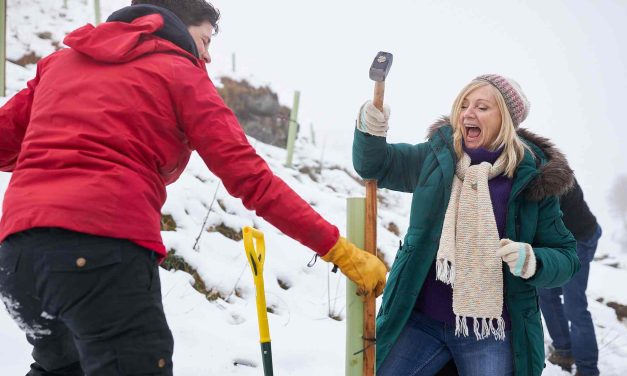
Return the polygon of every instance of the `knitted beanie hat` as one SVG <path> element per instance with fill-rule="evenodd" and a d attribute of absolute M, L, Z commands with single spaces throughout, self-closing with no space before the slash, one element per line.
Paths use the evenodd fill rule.
<path fill-rule="evenodd" d="M 505 101 L 506 105 L 514 124 L 514 128 L 518 128 L 519 124 L 525 120 L 529 112 L 530 104 L 518 83 L 512 79 L 494 74 L 486 74 L 478 77 L 474 80 L 478 80 L 487 82 L 497 89 L 502 95 Z"/>

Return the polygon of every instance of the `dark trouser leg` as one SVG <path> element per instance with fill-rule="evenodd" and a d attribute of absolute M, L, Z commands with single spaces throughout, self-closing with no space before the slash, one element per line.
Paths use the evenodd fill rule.
<path fill-rule="evenodd" d="M 594 327 L 590 313 L 587 309 L 588 305 L 586 293 L 590 268 L 590 263 L 593 259 L 597 246 L 597 244 L 602 232 L 600 227 L 597 227 L 596 231 L 589 239 L 578 241 L 577 248 L 578 256 L 581 262 L 581 268 L 563 288 L 564 294 L 564 308 L 567 318 L 571 324 L 571 337 L 573 344 L 573 354 L 578 372 L 584 375 L 598 375 L 599 371 L 597 367 L 598 357 L 598 349 Z"/>
<path fill-rule="evenodd" d="M 165 318 L 161 301 L 160 283 L 157 266 L 153 262 L 151 277 L 136 285 L 120 285 L 116 288 L 108 288 L 85 299 L 85 306 L 80 304 L 65 311 L 62 318 L 76 335 L 76 341 L 86 372 L 92 371 L 93 375 L 110 375 L 116 370 L 121 374 L 172 375 L 172 363 L 173 339 Z M 140 276 L 135 273 L 135 266 L 124 269 L 120 281 L 128 281 Z M 148 278 L 148 272 L 143 274 Z"/>
<path fill-rule="evenodd" d="M 563 287 L 564 295 L 564 305 L 566 316 L 571 324 L 572 351 L 578 371 L 585 375 L 598 375 L 599 373 L 597 366 L 598 356 L 598 350 L 593 322 L 590 313 L 587 308 L 587 298 L 585 294 L 590 266 L 590 263 L 582 263 L 581 268 L 575 276 Z"/>
<path fill-rule="evenodd" d="M 553 342 L 553 346 L 560 355 L 567 356 L 571 356 L 571 341 L 569 327 L 560 296 L 562 293 L 562 287 L 557 288 L 543 289 L 544 288 L 537 289 L 541 311 L 551 338 Z"/>
<path fill-rule="evenodd" d="M 32 355 L 35 362 L 31 365 L 30 376 L 46 376 L 61 375 L 66 376 L 83 375 L 73 337 L 66 326 L 62 322 L 43 313 L 41 302 L 35 295 L 35 279 L 32 253 L 24 252 L 12 242 L 4 242 L 0 248 L 0 296 L 10 314 L 26 335 L 28 342 L 33 345 Z"/>
<path fill-rule="evenodd" d="M 597 246 L 597 244 L 602 232 L 599 226 L 594 233 L 589 239 L 578 241 L 577 246 L 577 250 L 578 256 L 581 262 L 581 268 L 563 288 L 564 298 L 564 309 L 566 316 L 570 323 L 573 356 L 576 364 L 578 373 L 588 376 L 594 376 L 599 375 L 599 371 L 597 367 L 598 359 L 598 349 L 594 327 L 591 315 L 588 309 L 588 305 L 586 293 L 590 268 L 590 263 L 593 259 Z"/>
<path fill-rule="evenodd" d="M 18 237 L 14 241 L 20 241 L 23 253 L 34 253 L 35 291 L 41 302 L 41 306 L 47 314 L 57 317 L 71 332 L 85 372 L 88 376 L 137 374 L 150 375 L 172 375 L 173 340 L 163 312 L 157 264 L 153 253 L 125 240 L 98 237 L 61 230 L 37 230 L 35 240 L 26 241 Z"/>
<path fill-rule="evenodd" d="M 49 320 L 50 324 L 45 327 L 50 328 L 50 334 L 37 337 L 33 337 L 27 336 L 27 341 L 33 345 L 33 349 L 32 356 L 35 361 L 31 366 L 31 371 L 27 374 L 28 376 L 61 375 L 65 376 L 76 375 L 84 375 L 83 371 L 80 365 L 78 353 L 76 349 L 72 335 L 62 322 L 55 320 Z"/>

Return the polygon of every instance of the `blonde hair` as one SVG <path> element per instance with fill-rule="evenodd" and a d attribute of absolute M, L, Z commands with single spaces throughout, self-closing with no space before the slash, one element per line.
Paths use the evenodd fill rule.
<path fill-rule="evenodd" d="M 454 101 L 451 112 L 450 117 L 451 124 L 453 128 L 453 140 L 455 153 L 458 159 L 462 157 L 464 153 L 462 145 L 463 137 L 462 125 L 458 122 L 461 111 L 462 103 L 469 93 L 478 88 L 486 86 L 490 87 L 495 99 L 501 115 L 502 120 L 499 133 L 493 143 L 487 147 L 491 150 L 496 150 L 502 147 L 505 158 L 506 167 L 504 172 L 507 177 L 512 178 L 518 165 L 523 158 L 526 146 L 518 136 L 511 116 L 508 110 L 504 99 L 499 91 L 487 82 L 479 80 L 473 80 L 463 88 Z"/>

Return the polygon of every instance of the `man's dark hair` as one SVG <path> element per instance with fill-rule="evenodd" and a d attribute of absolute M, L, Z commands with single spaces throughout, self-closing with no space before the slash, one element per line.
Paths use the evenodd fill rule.
<path fill-rule="evenodd" d="M 131 5 L 146 4 L 153 5 L 165 8 L 177 15 L 183 22 L 187 26 L 197 26 L 206 21 L 207 21 L 214 27 L 214 34 L 218 32 L 218 25 L 217 23 L 220 16 L 219 11 L 210 4 L 204 0 L 132 0 Z"/>

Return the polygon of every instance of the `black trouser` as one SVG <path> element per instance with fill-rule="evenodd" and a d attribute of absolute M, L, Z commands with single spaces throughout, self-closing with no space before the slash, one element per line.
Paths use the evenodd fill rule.
<path fill-rule="evenodd" d="M 0 246 L 0 296 L 12 317 L 25 332 L 28 340 L 34 346 L 32 355 L 35 360 L 28 375 L 87 375 L 91 376 L 134 375 L 172 375 L 173 339 L 163 311 L 157 262 L 153 252 L 126 240 L 95 236 L 54 228 L 38 228 L 11 235 Z"/>

